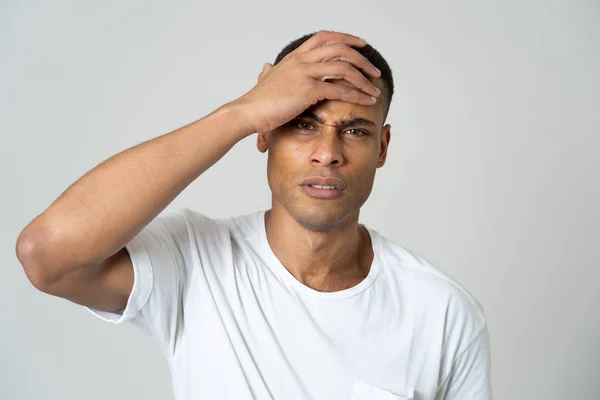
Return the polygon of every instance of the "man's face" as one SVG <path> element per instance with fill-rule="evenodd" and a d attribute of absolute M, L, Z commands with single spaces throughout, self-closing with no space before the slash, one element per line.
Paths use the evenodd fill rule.
<path fill-rule="evenodd" d="M 263 152 L 268 150 L 268 181 L 273 197 L 273 207 L 282 206 L 301 226 L 314 231 L 325 231 L 339 224 L 358 211 L 370 195 L 374 180 L 376 169 L 384 165 L 390 138 L 390 125 L 383 126 L 384 120 L 383 99 L 379 99 L 373 106 L 366 106 L 340 101 L 324 101 L 317 104 L 293 120 L 269 133 L 258 133 L 257 148 Z M 377 78 L 374 82 L 383 91 L 382 81 Z M 319 182 L 324 178 L 332 178 L 334 180 Z M 327 189 L 335 184 L 336 189 Z"/>

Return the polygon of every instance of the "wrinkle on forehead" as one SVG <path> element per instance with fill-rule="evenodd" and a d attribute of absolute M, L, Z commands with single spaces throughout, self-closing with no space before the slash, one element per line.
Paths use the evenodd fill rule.
<path fill-rule="evenodd" d="M 308 109 L 297 117 L 302 118 L 308 118 L 321 125 L 335 127 L 346 124 L 351 121 L 363 119 L 365 122 L 358 121 L 357 124 L 375 127 L 377 126 L 377 120 L 370 115 L 371 113 L 357 111 L 354 105 L 338 101 L 331 101 L 327 100 L 322 103 Z M 322 121 L 315 120 L 311 115 L 305 115 L 305 113 L 313 114 Z M 336 102 L 342 104 L 331 104 Z M 323 104 L 327 101 L 330 104 Z"/>
<path fill-rule="evenodd" d="M 323 100 L 314 105 L 306 110 L 322 117 L 330 116 L 333 118 L 352 118 L 363 117 L 369 112 L 361 105 L 351 103 L 339 100 Z M 360 115 L 359 116 L 357 110 Z"/>

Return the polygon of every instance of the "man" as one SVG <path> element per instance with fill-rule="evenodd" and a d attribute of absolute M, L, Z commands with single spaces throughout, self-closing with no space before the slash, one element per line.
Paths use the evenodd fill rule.
<path fill-rule="evenodd" d="M 255 88 L 202 119 L 113 156 L 77 180 L 53 204 L 26 227 L 17 240 L 17 254 L 31 283 L 38 289 L 83 305 L 101 318 L 118 324 L 128 320 L 156 340 L 170 361 L 175 399 L 186 399 L 491 399 L 489 347 L 485 316 L 476 300 L 418 255 L 394 243 L 358 222 L 360 209 L 370 194 L 376 169 L 384 165 L 391 136 L 390 125 L 384 125 L 393 92 L 392 72 L 380 54 L 363 40 L 351 35 L 324 31 L 295 40 L 282 51 L 274 65 L 265 64 Z M 256 132 L 258 150 L 268 153 L 268 180 L 272 195 L 272 209 L 216 221 L 190 208 L 158 215 L 181 191 L 216 162 L 240 140 Z"/>

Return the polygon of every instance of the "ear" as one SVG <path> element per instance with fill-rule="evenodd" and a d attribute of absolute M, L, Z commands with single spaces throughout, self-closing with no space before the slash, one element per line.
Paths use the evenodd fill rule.
<path fill-rule="evenodd" d="M 387 124 L 382 128 L 381 135 L 380 148 L 380 152 L 378 160 L 377 167 L 378 168 L 382 167 L 385 163 L 387 156 L 387 152 L 388 148 L 391 138 L 391 125 Z"/>
<path fill-rule="evenodd" d="M 270 132 L 259 132 L 257 135 L 257 145 L 256 143 L 257 148 L 261 153 L 265 153 L 268 149 L 269 142 L 270 138 Z"/>

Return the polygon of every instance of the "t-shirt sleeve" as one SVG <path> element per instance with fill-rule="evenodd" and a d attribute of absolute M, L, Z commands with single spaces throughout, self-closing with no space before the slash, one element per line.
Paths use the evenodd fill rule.
<path fill-rule="evenodd" d="M 187 220 L 183 212 L 170 211 L 155 218 L 135 237 L 125 247 L 132 261 L 134 273 L 134 284 L 125 309 L 115 312 L 108 312 L 86 307 L 91 313 L 108 322 L 118 324 L 128 321 L 161 343 L 166 344 L 172 339 L 177 329 L 182 299 L 183 286 L 192 271 L 191 243 Z"/>
<path fill-rule="evenodd" d="M 493 400 L 491 384 L 491 361 L 489 335 L 488 329 L 486 324 L 465 351 L 456 358 L 453 363 L 451 373 L 444 387 L 445 395 L 436 398 L 447 400 L 462 400 L 466 399 L 475 400 Z"/>

